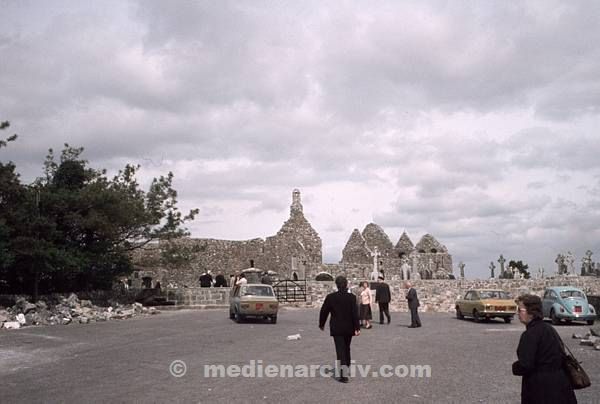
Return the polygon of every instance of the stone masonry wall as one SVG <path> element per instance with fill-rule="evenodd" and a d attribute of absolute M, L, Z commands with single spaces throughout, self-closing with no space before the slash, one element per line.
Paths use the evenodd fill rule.
<path fill-rule="evenodd" d="M 463 296 L 468 289 L 496 288 L 508 291 L 515 297 L 527 293 L 532 293 L 541 296 L 546 287 L 557 286 L 574 286 L 583 290 L 589 295 L 600 295 L 600 278 L 563 276 L 551 278 L 522 280 L 502 279 L 478 280 L 419 280 L 413 281 L 413 286 L 417 289 L 421 306 L 419 310 L 423 312 L 454 312 L 454 302 Z M 194 306 L 219 306 L 228 305 L 230 288 L 185 288 L 167 290 L 169 301 L 175 301 L 177 305 Z M 336 290 L 334 282 L 309 281 L 307 285 L 307 302 L 282 304 L 286 306 L 316 308 L 320 307 L 326 295 Z M 408 312 L 405 296 L 405 289 L 402 281 L 389 281 L 393 301 L 390 304 L 390 310 L 396 312 Z M 350 286 L 355 292 L 360 281 L 352 279 Z"/>

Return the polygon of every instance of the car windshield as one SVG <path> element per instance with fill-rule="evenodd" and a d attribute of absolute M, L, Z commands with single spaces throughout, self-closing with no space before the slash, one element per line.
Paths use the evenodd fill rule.
<path fill-rule="evenodd" d="M 509 293 L 502 291 L 481 291 L 480 293 L 480 297 L 482 300 L 485 299 L 511 299 L 511 297 Z"/>
<path fill-rule="evenodd" d="M 561 291 L 560 294 L 561 298 L 584 298 L 584 294 L 581 292 L 577 290 L 564 290 L 566 291 Z"/>
<path fill-rule="evenodd" d="M 242 287 L 241 294 L 243 296 L 250 296 L 248 295 L 257 296 L 273 296 L 273 292 L 271 287 L 265 286 L 248 286 L 243 288 Z"/>

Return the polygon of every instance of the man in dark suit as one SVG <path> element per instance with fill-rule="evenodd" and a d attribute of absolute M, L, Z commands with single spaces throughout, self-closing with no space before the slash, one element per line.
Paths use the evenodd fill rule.
<path fill-rule="evenodd" d="M 210 273 L 204 272 L 200 277 L 199 279 L 201 288 L 202 287 L 211 287 L 213 282 L 213 279 Z"/>
<path fill-rule="evenodd" d="M 352 337 L 360 335 L 360 328 L 356 300 L 355 296 L 347 291 L 348 282 L 344 276 L 339 276 L 334 280 L 339 291 L 327 295 L 320 310 L 319 323 L 319 328 L 323 330 L 328 317 L 331 313 L 330 328 L 330 335 L 333 337 L 336 350 L 337 361 L 339 372 L 339 376 L 336 375 L 336 380 L 343 383 L 348 383 L 349 368 L 351 361 L 350 346 Z"/>
<path fill-rule="evenodd" d="M 416 290 L 412 286 L 410 281 L 405 282 L 405 286 L 408 290 L 406 294 L 406 298 L 408 302 L 408 306 L 410 310 L 411 314 L 411 324 L 408 328 L 414 328 L 421 327 L 421 322 L 418 313 L 418 308 L 420 305 L 417 295 Z"/>
<path fill-rule="evenodd" d="M 226 287 L 228 286 L 224 275 L 220 272 L 216 275 L 215 280 L 214 288 L 215 287 Z"/>
<path fill-rule="evenodd" d="M 390 324 L 391 318 L 389 312 L 389 304 L 391 300 L 391 296 L 390 289 L 388 284 L 384 282 L 383 276 L 379 276 L 379 281 L 377 285 L 375 298 L 375 302 L 379 304 L 379 314 L 380 324 L 384 324 L 384 313 L 387 318 L 387 323 Z"/>

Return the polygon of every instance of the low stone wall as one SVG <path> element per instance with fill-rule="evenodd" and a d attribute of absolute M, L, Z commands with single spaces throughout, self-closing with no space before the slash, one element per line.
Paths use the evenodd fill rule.
<path fill-rule="evenodd" d="M 197 287 L 193 288 L 166 289 L 166 297 L 169 302 L 173 302 L 178 306 L 202 306 L 229 305 L 229 300 L 230 288 L 206 288 Z"/>
<path fill-rule="evenodd" d="M 573 277 L 564 276 L 551 278 L 523 280 L 500 279 L 478 280 L 413 280 L 413 285 L 417 290 L 421 304 L 420 311 L 427 312 L 454 312 L 455 301 L 463 296 L 467 290 L 489 288 L 506 290 L 516 297 L 522 294 L 529 293 L 541 296 L 546 287 L 557 286 L 573 286 L 581 289 L 590 295 L 600 295 L 600 278 L 586 277 Z M 228 305 L 230 288 L 183 288 L 181 289 L 167 289 L 167 298 L 179 306 L 215 306 Z M 320 307 L 326 295 L 336 290 L 334 282 L 308 281 L 307 286 L 307 302 L 283 303 L 283 306 L 315 308 Z M 402 281 L 389 281 L 392 297 L 390 309 L 397 312 L 408 312 L 408 307 L 406 302 L 404 285 Z M 352 280 L 350 286 L 355 292 L 360 280 Z"/>

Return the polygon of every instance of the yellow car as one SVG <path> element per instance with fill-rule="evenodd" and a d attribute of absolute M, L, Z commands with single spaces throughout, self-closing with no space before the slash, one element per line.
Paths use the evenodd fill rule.
<path fill-rule="evenodd" d="M 466 316 L 472 317 L 476 323 L 480 321 L 498 317 L 503 319 L 506 323 L 510 323 L 516 313 L 517 307 L 515 300 L 511 297 L 509 293 L 501 290 L 495 290 L 482 289 L 478 290 L 471 290 L 467 291 L 463 299 L 457 300 L 455 305 L 457 318 L 462 319 Z"/>
<path fill-rule="evenodd" d="M 249 317 L 268 319 L 274 324 L 277 322 L 277 316 L 279 304 L 272 286 L 265 284 L 243 284 L 245 285 L 236 286 L 232 288 L 230 296 L 230 307 L 229 311 L 230 319 L 234 319 L 238 323 Z"/>

